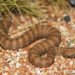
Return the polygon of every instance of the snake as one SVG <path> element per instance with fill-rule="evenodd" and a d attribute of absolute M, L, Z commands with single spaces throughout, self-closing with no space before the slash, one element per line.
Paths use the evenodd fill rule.
<path fill-rule="evenodd" d="M 36 67 L 42 68 L 51 66 L 54 62 L 54 61 L 56 54 L 56 48 L 59 48 L 59 46 L 61 42 L 61 35 L 60 31 L 56 28 L 52 26 L 46 25 L 39 25 L 39 24 L 32 27 L 27 31 L 25 32 L 21 35 L 15 38 L 11 38 L 7 35 L 8 31 L 7 34 L 5 30 L 4 33 L 6 33 L 5 35 L 0 32 L 0 45 L 3 49 L 8 50 L 6 49 L 13 50 L 18 50 L 18 49 L 26 47 L 30 45 L 36 41 L 41 39 L 45 39 L 44 40 L 34 45 L 28 52 L 28 59 L 30 63 Z M 63 57 L 70 58 L 75 58 L 75 48 L 65 48 L 61 49 L 63 50 L 61 54 L 62 54 Z M 9 27 L 10 23 L 9 22 L 9 26 L 7 23 L 7 27 L 9 30 L 10 26 Z M 1 26 L 4 26 L 0 24 L 0 28 L 4 28 Z"/>

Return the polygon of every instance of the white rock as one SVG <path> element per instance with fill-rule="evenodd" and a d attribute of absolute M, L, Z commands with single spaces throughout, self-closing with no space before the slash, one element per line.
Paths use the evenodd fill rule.
<path fill-rule="evenodd" d="M 15 53 L 18 55 L 16 56 L 20 56 L 20 52 Z"/>
<path fill-rule="evenodd" d="M 35 69 L 35 70 L 37 74 L 38 75 L 42 75 L 42 73 L 40 69 L 38 68 Z"/>
<path fill-rule="evenodd" d="M 8 73 L 4 72 L 6 73 L 2 73 L 2 75 L 8 75 Z"/>
<path fill-rule="evenodd" d="M 16 63 L 16 68 L 18 68 L 22 65 L 20 63 Z"/>
<path fill-rule="evenodd" d="M 73 61 L 70 61 L 69 64 L 72 65 L 73 65 Z"/>
<path fill-rule="evenodd" d="M 71 25 L 72 29 L 74 29 L 75 31 L 75 24 L 73 24 Z"/>
<path fill-rule="evenodd" d="M 26 65 L 27 68 L 29 68 L 29 65 Z"/>

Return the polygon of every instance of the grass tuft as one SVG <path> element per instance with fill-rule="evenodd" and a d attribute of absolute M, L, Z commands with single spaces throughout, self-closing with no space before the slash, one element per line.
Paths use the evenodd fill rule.
<path fill-rule="evenodd" d="M 34 2 L 33 4 L 31 0 L 0 0 L 0 13 L 4 13 L 8 12 L 10 15 L 12 10 L 13 12 L 14 9 L 17 9 L 20 14 L 24 13 L 23 12 L 26 14 L 37 16 L 39 15 L 39 13 L 37 9 L 38 9 L 38 8 L 37 4 L 36 6 Z"/>

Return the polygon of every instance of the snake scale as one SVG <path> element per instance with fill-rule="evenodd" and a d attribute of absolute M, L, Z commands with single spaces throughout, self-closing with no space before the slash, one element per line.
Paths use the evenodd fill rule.
<path fill-rule="evenodd" d="M 0 43 L 1 47 L 5 49 L 6 51 L 6 49 L 13 50 L 18 50 L 19 48 L 23 48 L 28 46 L 37 40 L 45 38 L 43 39 L 46 39 L 34 45 L 28 52 L 28 58 L 30 63 L 36 67 L 41 67 L 39 68 L 48 67 L 54 63 L 54 58 L 55 60 L 56 53 L 55 48 L 57 47 L 58 49 L 61 42 L 61 34 L 59 30 L 54 27 L 47 25 L 35 25 L 35 26 L 31 28 L 20 36 L 16 38 L 11 38 L 7 35 L 8 36 L 4 36 L 0 31 Z M 62 56 L 69 58 L 74 58 L 75 56 L 75 48 L 63 48 Z M 46 55 L 44 58 L 43 55 L 44 55 L 46 54 Z"/>

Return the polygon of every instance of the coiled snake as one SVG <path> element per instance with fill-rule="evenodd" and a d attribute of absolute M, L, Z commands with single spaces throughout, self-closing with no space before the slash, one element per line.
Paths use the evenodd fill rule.
<path fill-rule="evenodd" d="M 42 68 L 44 67 L 48 67 L 54 63 L 54 59 L 56 55 L 56 53 L 55 49 L 60 47 L 59 46 L 59 45 L 61 41 L 61 34 L 59 30 L 54 27 L 47 25 L 35 25 L 35 26 L 31 28 L 22 35 L 16 38 L 10 38 L 7 36 L 8 37 L 4 36 L 0 31 L 0 44 L 4 49 L 8 49 L 17 50 L 20 48 L 22 48 L 26 47 L 37 40 L 44 38 L 45 38 L 45 40 L 39 43 L 38 43 L 31 48 L 28 53 L 28 58 L 30 63 L 35 66 L 38 67 Z M 75 49 L 73 48 L 64 48 L 62 54 L 64 57 L 73 58 L 75 57 Z M 47 54 L 46 57 L 43 57 L 44 54 Z"/>

